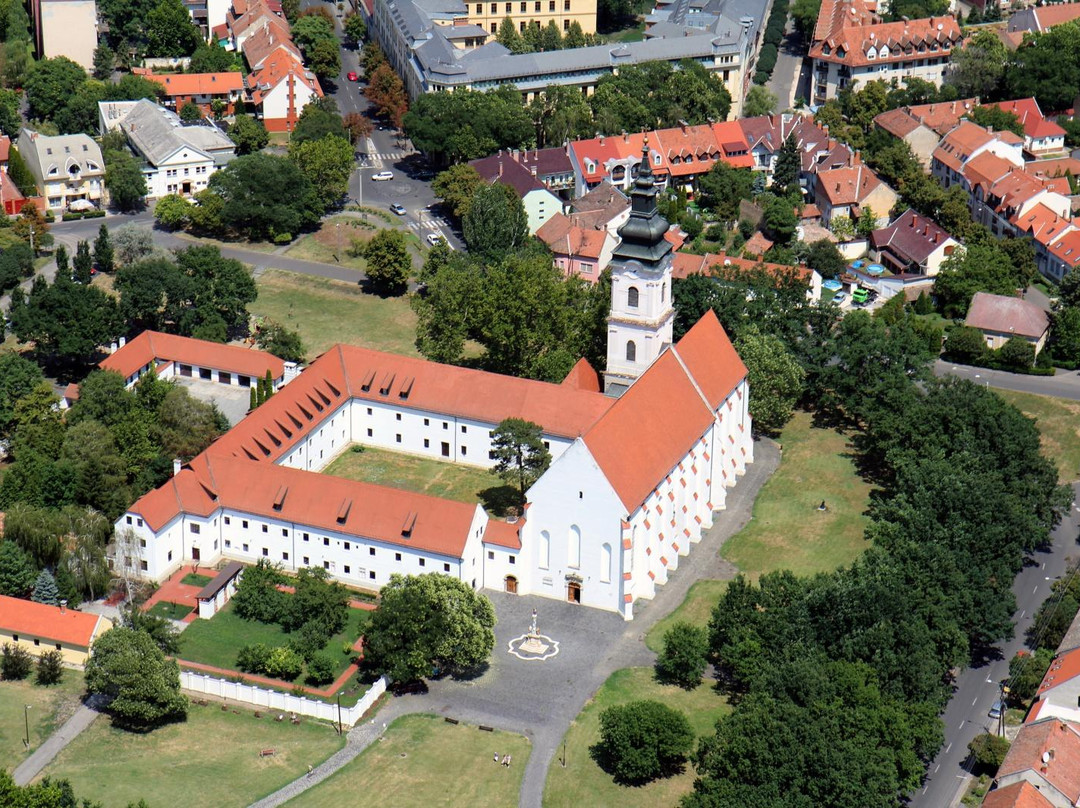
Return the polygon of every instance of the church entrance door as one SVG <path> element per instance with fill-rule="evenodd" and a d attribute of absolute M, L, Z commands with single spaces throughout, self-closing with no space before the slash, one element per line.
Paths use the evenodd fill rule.
<path fill-rule="evenodd" d="M 508 575 L 505 579 L 505 593 L 517 594 L 518 581 L 514 576 Z"/>

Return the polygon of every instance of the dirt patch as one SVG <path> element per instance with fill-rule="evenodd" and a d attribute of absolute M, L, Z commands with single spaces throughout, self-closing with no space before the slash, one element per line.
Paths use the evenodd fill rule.
<path fill-rule="evenodd" d="M 377 231 L 375 227 L 365 222 L 357 220 L 335 223 L 325 223 L 313 236 L 314 240 L 322 246 L 330 250 L 347 249 L 355 241 L 366 243 L 371 240 Z"/>

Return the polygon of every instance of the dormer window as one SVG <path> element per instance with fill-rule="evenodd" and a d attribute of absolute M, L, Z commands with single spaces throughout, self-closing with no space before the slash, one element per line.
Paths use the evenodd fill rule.
<path fill-rule="evenodd" d="M 846 53 L 844 48 L 840 46 L 837 50 L 836 55 L 841 59 L 845 57 Z"/>
<path fill-rule="evenodd" d="M 827 43 L 825 44 L 824 44 L 822 49 L 823 55 L 827 56 L 831 54 L 831 48 Z"/>
<path fill-rule="evenodd" d="M 55 176 L 58 174 L 58 170 L 56 166 L 50 166 L 50 167 L 48 171 L 48 176 Z"/>
<path fill-rule="evenodd" d="M 875 60 L 877 55 L 875 50 L 872 49 L 868 51 L 866 55 L 868 60 Z"/>

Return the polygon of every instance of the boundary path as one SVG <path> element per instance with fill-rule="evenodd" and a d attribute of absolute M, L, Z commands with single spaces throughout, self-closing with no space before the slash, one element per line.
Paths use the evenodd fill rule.
<path fill-rule="evenodd" d="M 93 696 L 80 706 L 76 713 L 38 747 L 32 755 L 15 768 L 13 775 L 16 786 L 26 786 L 73 740 L 83 731 L 89 727 L 100 714 L 98 708 L 102 702 L 99 697 Z"/>

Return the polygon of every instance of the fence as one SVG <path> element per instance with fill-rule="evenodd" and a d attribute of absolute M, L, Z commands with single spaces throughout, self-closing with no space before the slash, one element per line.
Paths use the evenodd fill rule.
<path fill-rule="evenodd" d="M 337 705 L 279 691 L 213 677 L 207 674 L 183 670 L 180 674 L 181 686 L 184 690 L 253 705 L 271 711 L 278 711 L 312 717 L 336 723 L 339 717 Z M 340 719 L 343 724 L 350 727 L 356 724 L 364 714 L 385 691 L 387 687 L 386 677 L 380 677 L 354 706 L 340 708 Z"/>

